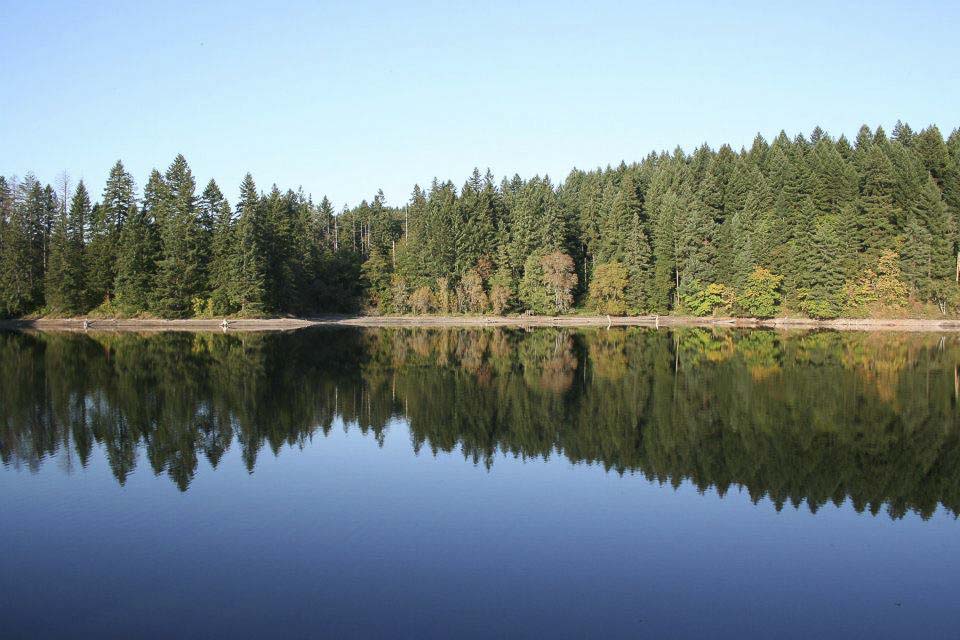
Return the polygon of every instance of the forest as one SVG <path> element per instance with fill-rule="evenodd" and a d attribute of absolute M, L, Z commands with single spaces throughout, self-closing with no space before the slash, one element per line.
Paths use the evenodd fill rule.
<path fill-rule="evenodd" d="M 46 463 L 77 470 L 103 455 L 121 485 L 140 466 L 167 477 L 185 492 L 198 474 L 213 473 L 231 450 L 252 474 L 261 456 L 296 456 L 304 446 L 324 446 L 323 437 L 346 428 L 383 443 L 387 437 L 400 438 L 424 455 L 456 455 L 494 471 L 502 458 L 561 459 L 677 486 L 686 482 L 721 496 L 746 490 L 755 503 L 766 499 L 776 508 L 805 505 L 812 511 L 849 501 L 857 510 L 899 518 L 912 511 L 929 518 L 941 506 L 954 516 L 960 513 L 960 415 L 957 411 L 959 341 L 927 333 L 904 335 L 851 332 L 780 332 L 759 330 L 541 329 L 321 329 L 284 333 L 234 333 L 0 332 L 0 463 L 36 470 Z"/>
<path fill-rule="evenodd" d="M 852 140 L 815 128 L 808 136 L 780 134 L 770 143 L 758 134 L 750 147 L 651 153 L 638 162 L 571 172 L 557 185 L 547 176 L 503 178 L 475 170 L 460 187 L 435 178 L 426 190 L 416 185 L 404 207 L 388 207 L 382 192 L 356 206 L 336 212 L 327 196 L 316 201 L 302 190 L 261 189 L 247 173 L 233 207 L 213 179 L 201 189 L 184 156 L 177 156 L 164 172 L 153 169 L 141 191 L 120 160 L 112 168 L 96 203 L 82 180 L 74 186 L 66 172 L 47 185 L 33 176 L 0 178 L 0 317 L 255 317 L 354 312 L 381 314 L 558 314 L 584 312 L 617 315 L 653 314 L 839 317 L 956 316 L 960 311 L 957 269 L 960 244 L 960 129 L 945 138 L 935 125 L 916 131 L 899 120 L 889 133 L 863 125 Z"/>

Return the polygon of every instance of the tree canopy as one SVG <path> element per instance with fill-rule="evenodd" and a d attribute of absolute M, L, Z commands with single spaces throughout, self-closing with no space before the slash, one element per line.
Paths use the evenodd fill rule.
<path fill-rule="evenodd" d="M 574 169 L 559 184 L 547 176 L 497 178 L 475 169 L 462 185 L 436 179 L 425 189 L 415 185 L 407 204 L 389 207 L 383 192 L 337 213 L 325 195 L 317 202 L 301 189 L 259 188 L 249 173 L 242 182 L 234 208 L 213 179 L 202 189 L 182 154 L 163 171 L 153 170 L 140 193 L 120 160 L 110 169 L 100 201 L 93 203 L 82 181 L 72 193 L 59 194 L 33 176 L 0 178 L 0 317 L 46 314 L 158 315 L 164 317 L 297 314 L 367 310 L 383 313 L 565 313 L 578 306 L 627 314 L 669 313 L 837 316 L 845 314 L 958 314 L 960 305 L 956 272 L 960 235 L 960 130 L 944 138 L 936 125 L 917 131 L 898 121 L 889 137 L 882 128 L 862 127 L 851 142 L 843 135 L 835 139 L 818 127 L 808 136 L 779 134 L 770 142 L 758 135 L 750 147 L 737 151 L 728 145 L 647 154 L 640 162 L 587 170 Z"/>

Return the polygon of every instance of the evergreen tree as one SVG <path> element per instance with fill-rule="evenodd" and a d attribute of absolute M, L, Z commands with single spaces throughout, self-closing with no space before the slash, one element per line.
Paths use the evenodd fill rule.
<path fill-rule="evenodd" d="M 166 205 L 162 207 L 162 217 L 157 217 L 160 241 L 160 258 L 157 265 L 157 275 L 155 283 L 155 310 L 163 317 L 186 317 L 192 314 L 195 299 L 205 294 L 206 279 L 206 265 L 203 261 L 204 253 L 201 243 L 203 235 L 197 212 L 195 191 L 196 183 L 183 155 L 178 155 L 165 174 L 163 183 L 159 186 L 161 199 L 166 200 Z"/>
<path fill-rule="evenodd" d="M 45 277 L 45 288 L 44 292 L 46 304 L 49 309 L 69 315 L 75 312 L 68 299 L 70 288 L 76 284 L 71 280 L 68 267 L 68 256 L 70 249 L 67 230 L 67 216 L 59 215 L 56 220 L 50 241 L 49 256 Z"/>
<path fill-rule="evenodd" d="M 816 318 L 830 318 L 838 316 L 842 309 L 842 294 L 844 281 L 843 256 L 846 249 L 843 234 L 843 226 L 838 215 L 827 215 L 817 219 L 813 225 L 809 239 L 811 246 L 807 266 L 803 275 L 801 295 L 799 306 L 801 310 Z"/>
<path fill-rule="evenodd" d="M 892 195 L 893 176 L 891 163 L 878 144 L 873 144 L 863 159 L 863 186 L 857 208 L 857 241 L 860 251 L 867 263 L 871 263 L 885 250 L 890 249 L 893 243 L 893 230 L 900 213 L 894 206 Z"/>
<path fill-rule="evenodd" d="M 9 202 L 3 240 L 3 251 L 0 262 L 0 307 L 6 316 L 19 316 L 35 310 L 41 303 L 41 291 L 37 281 L 40 258 L 34 247 L 31 218 L 27 195 L 34 192 L 35 177 L 28 175 L 23 184 L 17 186 L 16 191 L 5 197 Z"/>
<path fill-rule="evenodd" d="M 231 290 L 233 278 L 234 254 L 236 246 L 236 230 L 232 212 L 227 201 L 215 181 L 211 178 L 201 197 L 200 208 L 203 212 L 202 217 L 211 221 L 210 238 L 210 260 L 208 289 L 210 290 L 212 309 L 216 314 L 231 314 L 234 310 Z"/>
<path fill-rule="evenodd" d="M 904 236 L 905 242 L 902 253 L 904 274 L 915 295 L 922 300 L 940 302 L 945 301 L 947 294 L 947 287 L 955 270 L 955 260 L 949 231 L 949 220 L 947 208 L 933 176 L 930 174 L 910 217 Z"/>
<path fill-rule="evenodd" d="M 960 130 L 945 140 L 935 126 L 916 132 L 900 121 L 889 139 L 882 128 L 861 127 L 853 144 L 816 127 L 809 137 L 779 134 L 769 144 L 758 134 L 750 148 L 736 153 L 727 145 L 647 154 L 639 163 L 573 171 L 557 187 L 546 177 L 495 179 L 475 169 L 458 192 L 452 182 L 435 179 L 427 193 L 416 187 L 409 202 L 400 208 L 389 207 L 382 192 L 336 215 L 326 196 L 317 204 L 302 190 L 274 188 L 264 197 L 247 175 L 235 215 L 212 179 L 199 197 L 188 163 L 179 155 L 164 175 L 154 170 L 147 182 L 142 206 L 137 206 L 133 179 L 119 161 L 111 169 L 101 202 L 92 206 L 82 181 L 69 203 L 30 174 L 22 182 L 0 180 L 0 314 L 80 313 L 101 304 L 101 313 L 155 313 L 170 317 L 209 314 L 310 313 L 327 310 L 353 310 L 366 301 L 386 311 L 429 310 L 470 312 L 532 309 L 542 313 L 564 311 L 574 298 L 607 309 L 668 312 L 682 300 L 685 311 L 708 314 L 723 308 L 765 314 L 780 296 L 786 308 L 822 318 L 845 313 L 884 313 L 884 305 L 904 305 L 908 291 L 912 312 L 930 312 L 920 303 L 936 303 L 943 313 L 960 310 L 955 272 L 960 233 Z M 594 287 L 591 280 L 598 272 L 607 280 Z M 734 305 L 732 293 L 753 299 Z"/>
<path fill-rule="evenodd" d="M 51 239 L 50 256 L 46 277 L 45 293 L 47 306 L 53 311 L 69 315 L 79 314 L 86 311 L 88 299 L 85 286 L 84 223 L 90 212 L 90 200 L 84 185 L 81 180 L 76 189 L 68 211 L 62 211 L 57 218 Z"/>
<path fill-rule="evenodd" d="M 106 223 L 118 236 L 124 224 L 127 214 L 136 203 L 136 187 L 133 177 L 126 171 L 122 161 L 118 160 L 111 169 L 105 185 L 101 204 Z"/>
<path fill-rule="evenodd" d="M 456 272 L 462 275 L 475 268 L 482 259 L 492 260 L 496 250 L 496 215 L 492 182 L 484 182 L 480 175 L 479 170 L 475 168 L 469 180 L 464 184 L 458 201 L 459 215 L 456 240 Z"/>
<path fill-rule="evenodd" d="M 124 224 L 121 230 L 117 260 L 116 297 L 119 304 L 130 313 L 137 313 L 152 308 L 154 289 L 157 277 L 157 265 L 160 255 L 160 237 L 154 217 L 155 211 L 147 204 L 154 198 L 147 196 L 142 210 L 132 204 L 124 219 Z M 148 191 L 160 187 L 155 182 L 148 186 Z"/>
<path fill-rule="evenodd" d="M 233 258 L 233 281 L 232 304 L 242 316 L 255 316 L 264 313 L 268 310 L 266 305 L 267 235 L 267 222 L 265 212 L 252 177 L 248 172 L 241 185 L 240 196 L 237 206 L 236 248 Z"/>

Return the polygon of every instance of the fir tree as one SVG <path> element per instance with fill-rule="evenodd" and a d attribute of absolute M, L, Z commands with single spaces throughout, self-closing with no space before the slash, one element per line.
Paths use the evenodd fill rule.
<path fill-rule="evenodd" d="M 84 240 L 85 221 L 90 213 L 90 201 L 84 183 L 80 181 L 71 200 L 69 210 L 62 213 L 57 219 L 51 241 L 50 260 L 46 276 L 46 303 L 52 310 L 71 315 L 83 313 L 87 310 L 88 300 L 86 289 L 86 266 Z"/>
<path fill-rule="evenodd" d="M 892 192 L 893 179 L 891 162 L 878 145 L 874 144 L 863 159 L 863 186 L 857 208 L 857 241 L 860 253 L 864 256 L 866 262 L 871 263 L 885 250 L 891 248 L 893 241 L 893 228 L 899 214 L 893 203 Z"/>
<path fill-rule="evenodd" d="M 48 309 L 58 313 L 78 313 L 112 300 L 123 313 L 153 312 L 176 318 L 198 313 L 257 315 L 355 309 L 365 301 L 396 312 L 425 307 L 448 311 L 504 310 L 511 306 L 555 312 L 569 304 L 560 284 L 574 282 L 570 296 L 603 290 L 604 308 L 667 312 L 682 299 L 687 309 L 703 314 L 733 308 L 731 292 L 755 297 L 769 310 L 771 282 L 788 307 L 820 318 L 846 312 L 882 312 L 879 299 L 902 305 L 906 290 L 914 303 L 935 302 L 944 314 L 959 299 L 954 274 L 960 231 L 960 130 L 944 140 L 936 126 L 917 132 L 899 122 L 888 139 L 883 129 L 861 128 L 853 145 L 816 127 L 809 137 L 780 134 L 769 144 L 759 135 L 749 149 L 736 153 L 728 145 L 648 154 L 640 162 L 584 171 L 575 169 L 556 188 L 547 177 L 504 179 L 499 185 L 475 169 L 458 193 L 452 182 L 435 179 L 427 193 L 417 188 L 404 208 L 389 207 L 382 193 L 336 215 L 327 197 L 317 204 L 302 191 L 274 189 L 264 198 L 248 176 L 234 215 L 213 180 L 199 197 L 187 162 L 179 155 L 164 176 L 155 170 L 145 186 L 142 208 L 137 206 L 132 179 L 119 161 L 111 170 L 101 203 L 92 207 L 82 182 L 69 205 L 31 175 L 15 185 L 0 180 L 0 313 L 22 315 Z M 600 267 L 616 276 L 595 289 L 589 281 Z"/>
<path fill-rule="evenodd" d="M 166 200 L 166 205 L 161 208 L 163 214 L 158 220 L 160 243 L 160 256 L 157 266 L 155 309 L 162 317 L 188 317 L 192 312 L 195 298 L 205 294 L 206 276 L 206 266 L 203 261 L 204 253 L 201 243 L 202 231 L 197 213 L 194 178 L 183 156 L 178 155 L 167 171 L 161 188 L 161 199 Z"/>
<path fill-rule="evenodd" d="M 248 172 L 241 185 L 240 196 L 237 206 L 236 248 L 233 257 L 233 281 L 232 302 L 240 315 L 255 316 L 266 312 L 267 224 L 265 213 L 252 177 Z"/>
<path fill-rule="evenodd" d="M 210 260 L 208 289 L 210 290 L 213 312 L 219 314 L 229 314 L 234 311 L 231 292 L 233 276 L 234 254 L 236 240 L 235 225 L 232 212 L 227 201 L 214 180 L 211 179 L 203 192 L 200 202 L 200 208 L 203 212 L 202 217 L 210 220 Z"/>
<path fill-rule="evenodd" d="M 127 172 L 121 161 L 117 161 L 111 169 L 105 185 L 101 204 L 107 225 L 116 232 L 118 236 L 124 224 L 127 214 L 136 203 L 135 193 L 136 187 L 133 177 Z"/>
<path fill-rule="evenodd" d="M 155 213 L 146 203 L 152 198 L 147 198 L 142 210 L 132 204 L 124 219 L 124 224 L 120 236 L 117 264 L 116 295 L 119 304 L 132 313 L 146 310 L 152 307 L 154 289 L 157 277 L 157 265 L 160 254 L 160 238 L 156 223 L 153 217 Z M 159 185 L 154 184 L 149 188 L 155 188 Z"/>
<path fill-rule="evenodd" d="M 913 209 L 904 235 L 905 245 L 902 250 L 903 272 L 916 296 L 925 301 L 943 301 L 947 296 L 946 287 L 954 274 L 955 260 L 949 233 L 949 220 L 947 208 L 935 180 L 931 173 Z"/>
<path fill-rule="evenodd" d="M 496 222 L 494 204 L 494 195 L 491 190 L 491 184 L 485 184 L 477 168 L 475 168 L 469 180 L 464 184 L 458 201 L 459 217 L 456 240 L 456 270 L 458 274 L 464 274 L 475 267 L 481 259 L 492 260 L 495 250 L 496 235 L 495 230 Z"/>

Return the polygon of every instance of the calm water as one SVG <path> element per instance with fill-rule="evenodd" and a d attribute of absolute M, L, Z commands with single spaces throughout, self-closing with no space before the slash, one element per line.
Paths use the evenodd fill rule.
<path fill-rule="evenodd" d="M 616 330 L 306 330 L 289 334 L 0 334 L 0 634 L 4 637 L 744 637 L 960 637 L 960 408 L 958 404 L 960 336 L 871 334 Z"/>

